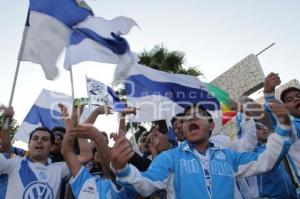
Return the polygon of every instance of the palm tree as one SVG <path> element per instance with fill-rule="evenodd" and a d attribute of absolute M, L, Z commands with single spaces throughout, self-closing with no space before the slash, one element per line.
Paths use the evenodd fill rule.
<path fill-rule="evenodd" d="M 141 53 L 139 55 L 140 60 L 139 63 L 146 66 L 159 70 L 171 73 L 184 74 L 195 76 L 202 76 L 203 74 L 199 71 L 197 67 L 190 67 L 186 68 L 184 65 L 185 59 L 185 53 L 184 53 L 180 51 L 171 51 L 166 48 L 162 45 L 156 45 L 151 49 L 147 51 L 148 50 L 145 50 Z"/>

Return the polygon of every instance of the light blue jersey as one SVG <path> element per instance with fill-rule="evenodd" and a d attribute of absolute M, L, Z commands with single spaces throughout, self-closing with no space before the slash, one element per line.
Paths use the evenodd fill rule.
<path fill-rule="evenodd" d="M 257 176 L 247 177 L 247 181 L 249 185 L 252 198 L 269 198 L 288 199 L 297 198 L 296 192 L 291 180 L 283 165 L 280 164 L 274 168 L 270 171 Z M 255 152 L 262 153 L 266 149 L 264 144 L 258 144 L 257 148 L 256 148 Z"/>
<path fill-rule="evenodd" d="M 292 117 L 291 116 L 291 120 L 293 128 L 293 132 L 292 136 L 293 140 L 292 139 L 292 144 L 288 153 L 288 157 L 292 165 L 292 168 L 298 178 L 298 181 L 300 181 L 300 153 L 299 155 L 300 147 L 300 118 Z M 269 113 L 269 118 L 273 129 L 276 127 L 277 123 L 278 122 L 276 118 L 269 107 L 267 103 L 263 106 L 265 107 L 265 111 Z M 270 102 L 268 101 L 276 100 L 274 93 L 264 93 L 265 97 L 265 102 Z"/>
<path fill-rule="evenodd" d="M 70 184 L 74 195 L 77 199 L 86 199 L 84 198 L 93 199 L 129 199 L 134 198 L 136 192 L 132 190 L 132 191 L 122 188 L 119 192 L 117 189 L 109 179 L 105 179 L 100 176 L 93 176 L 86 168 L 82 167 L 76 176 L 70 180 Z"/>
<path fill-rule="evenodd" d="M 227 149 L 223 149 L 212 147 L 208 147 L 209 159 L 208 166 L 209 172 L 205 173 L 205 168 L 202 166 L 201 161 L 194 151 L 195 147 L 187 142 L 183 142 L 179 147 L 164 152 L 157 156 L 151 164 L 149 168 L 146 172 L 140 172 L 132 165 L 127 165 L 123 170 L 116 172 L 117 178 L 117 182 L 122 186 L 134 189 L 140 194 L 144 196 L 148 196 L 155 191 L 163 189 L 167 190 L 167 199 L 191 199 L 195 198 L 207 199 L 211 197 L 215 199 L 234 198 L 234 191 L 235 177 L 246 177 L 260 174 L 270 170 L 279 163 L 288 150 L 291 143 L 290 138 L 291 128 L 284 126 L 278 126 L 275 133 L 270 135 L 266 150 L 262 153 L 246 152 L 240 153 Z"/>

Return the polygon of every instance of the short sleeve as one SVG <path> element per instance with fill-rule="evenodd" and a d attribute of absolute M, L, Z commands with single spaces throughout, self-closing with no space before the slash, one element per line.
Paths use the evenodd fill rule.
<path fill-rule="evenodd" d="M 70 185 L 72 189 L 73 193 L 75 196 L 79 196 L 80 193 L 84 186 L 87 181 L 93 177 L 86 168 L 82 167 L 81 168 L 80 170 L 74 178 L 72 177 L 70 180 Z"/>
<path fill-rule="evenodd" d="M 62 168 L 62 178 L 70 176 L 71 174 L 70 170 L 66 162 L 61 163 L 62 165 L 61 164 Z"/>
<path fill-rule="evenodd" d="M 11 170 L 13 168 L 20 162 L 21 158 L 13 154 L 7 153 L 0 153 L 0 173 L 9 173 Z"/>

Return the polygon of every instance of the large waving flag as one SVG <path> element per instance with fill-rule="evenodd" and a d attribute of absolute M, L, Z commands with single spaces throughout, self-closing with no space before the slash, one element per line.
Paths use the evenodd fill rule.
<path fill-rule="evenodd" d="M 218 100 L 208 92 L 206 84 L 202 83 L 198 78 L 192 76 L 179 74 L 173 74 L 153 69 L 136 63 L 135 65 L 131 66 L 128 74 L 128 78 L 125 84 L 128 106 L 132 106 L 140 109 L 135 116 L 131 117 L 131 121 L 141 122 L 145 122 L 164 119 L 168 120 L 178 113 L 183 112 L 184 108 L 192 104 L 200 103 L 209 110 L 214 111 L 218 111 L 220 107 Z"/>
<path fill-rule="evenodd" d="M 52 80 L 58 75 L 58 71 L 56 64 L 59 56 L 63 50 L 68 44 L 71 32 L 71 28 L 88 17 L 93 14 L 83 0 L 30 0 L 29 10 L 26 25 L 24 32 L 22 45 L 20 51 L 19 60 L 24 61 L 30 61 L 41 65 L 45 73 L 47 79 Z"/>
<path fill-rule="evenodd" d="M 91 109 L 92 111 L 94 106 L 95 107 L 106 105 L 112 107 L 114 111 L 119 112 L 123 110 L 126 106 L 120 99 L 117 92 L 116 92 L 110 87 L 101 82 L 87 77 L 86 79 L 88 95 L 90 99 L 90 103 Z"/>
<path fill-rule="evenodd" d="M 72 97 L 65 94 L 43 89 L 32 107 L 19 128 L 16 133 L 14 139 L 27 143 L 28 143 L 29 139 L 29 135 L 31 131 L 38 127 L 43 126 L 51 129 L 56 126 L 64 127 L 64 123 L 61 117 L 61 113 L 57 103 L 64 103 L 70 112 L 72 108 Z"/>
<path fill-rule="evenodd" d="M 98 62 L 114 64 L 118 64 L 122 59 L 122 62 L 131 62 L 132 58 L 132 53 L 130 52 L 129 45 L 125 39 L 120 36 L 125 35 L 129 33 L 133 26 L 138 26 L 136 22 L 132 19 L 126 17 L 120 16 L 122 17 L 117 17 L 111 20 L 107 20 L 101 17 L 89 17 L 84 21 L 75 26 L 71 36 L 70 43 L 66 50 L 65 63 L 64 65 L 67 70 L 69 70 L 71 65 L 77 64 L 83 61 L 94 61 Z"/>

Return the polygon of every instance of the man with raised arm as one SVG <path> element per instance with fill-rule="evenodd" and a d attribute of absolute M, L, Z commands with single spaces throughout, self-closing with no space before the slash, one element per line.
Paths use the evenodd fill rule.
<path fill-rule="evenodd" d="M 65 124 L 67 128 L 67 131 L 64 137 L 62 148 L 62 153 L 70 169 L 72 176 L 70 183 L 75 198 L 106 198 L 121 199 L 132 198 L 135 194 L 134 190 L 130 192 L 126 189 L 117 188 L 112 181 L 114 180 L 114 175 L 110 171 L 109 167 L 110 157 L 110 152 L 105 138 L 102 132 L 89 124 L 93 123 L 95 121 L 96 117 L 93 120 L 93 115 L 87 119 L 87 123 L 79 125 L 75 128 L 72 128 L 72 123 L 70 119 L 65 115 L 66 111 L 64 106 L 60 105 L 65 120 Z M 86 168 L 80 163 L 76 154 L 74 151 L 74 142 L 77 137 L 85 139 L 90 139 L 94 141 L 96 146 L 96 152 L 98 155 L 103 172 L 103 176 L 94 176 L 90 173 L 88 169 Z M 102 112 L 99 108 L 99 114 L 102 114 Z"/>
<path fill-rule="evenodd" d="M 111 167 L 114 171 L 117 177 L 117 182 L 122 186 L 134 189 L 141 195 L 146 196 L 157 190 L 166 189 L 168 199 L 175 198 L 189 198 L 193 199 L 204 198 L 234 198 L 234 178 L 240 176 L 244 177 L 256 175 L 270 170 L 278 163 L 289 148 L 290 142 L 291 125 L 288 112 L 284 106 L 275 103 L 271 105 L 273 112 L 279 120 L 275 133 L 270 136 L 266 150 L 262 153 L 258 153 L 250 152 L 240 153 L 227 149 L 222 149 L 215 147 L 208 141 L 213 128 L 214 124 L 210 114 L 205 108 L 200 105 L 194 105 L 187 108 L 184 113 L 185 117 L 183 121 L 183 129 L 186 139 L 180 146 L 162 153 L 155 158 L 146 172 L 140 172 L 133 166 L 127 163 L 132 154 L 132 149 L 122 141 L 117 140 L 111 152 Z"/>
<path fill-rule="evenodd" d="M 291 121 L 293 129 L 292 140 L 292 144 L 288 153 L 287 160 L 288 160 L 293 182 L 296 185 L 298 197 L 300 198 L 300 157 L 299 153 L 300 149 L 300 89 L 295 87 L 289 87 L 282 91 L 280 97 L 281 102 L 285 105 L 289 112 L 291 116 Z M 271 102 L 278 99 L 275 98 L 275 90 L 276 86 L 280 85 L 281 81 L 279 75 L 275 73 L 271 73 L 265 78 L 264 87 L 264 94 L 266 105 L 265 107 L 267 112 L 269 112 L 269 119 L 271 120 L 272 128 L 274 129 L 278 122 L 272 113 L 271 109 L 267 104 L 267 102 Z"/>
<path fill-rule="evenodd" d="M 69 169 L 65 163 L 48 163 L 48 156 L 54 140 L 54 138 L 50 130 L 46 128 L 40 127 L 31 132 L 29 142 L 29 158 L 24 158 L 8 153 L 0 153 L 0 173 L 4 173 L 8 175 L 8 181 L 7 190 L 4 197 L 8 199 L 15 198 L 22 198 L 26 199 L 33 198 L 57 198 L 61 185 L 62 179 L 69 175 Z"/>

